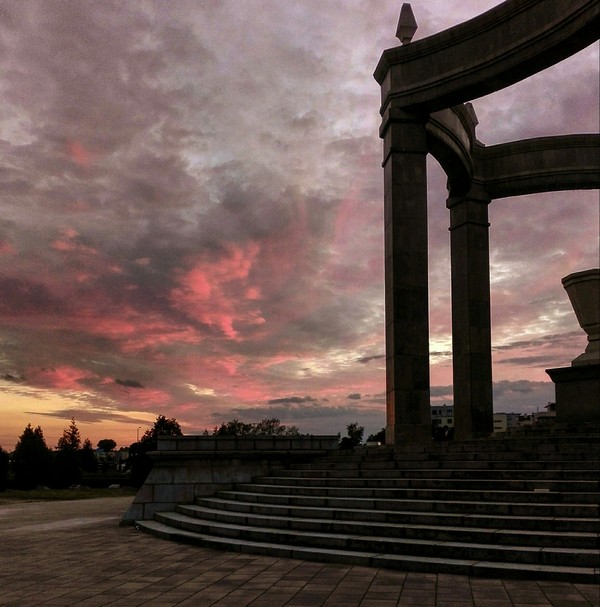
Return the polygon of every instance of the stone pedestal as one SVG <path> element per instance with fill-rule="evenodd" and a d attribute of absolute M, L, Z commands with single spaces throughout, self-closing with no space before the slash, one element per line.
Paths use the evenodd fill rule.
<path fill-rule="evenodd" d="M 557 421 L 567 423 L 571 422 L 580 423 L 600 423 L 600 365 L 583 365 L 550 369 L 546 370 L 555 385 L 556 415 Z"/>
<path fill-rule="evenodd" d="M 558 422 L 600 423 L 600 270 L 597 268 L 571 274 L 561 280 L 572 304 L 579 323 L 588 336 L 588 344 L 584 353 L 573 359 L 572 366 L 545 370 L 555 384 L 556 416 Z"/>

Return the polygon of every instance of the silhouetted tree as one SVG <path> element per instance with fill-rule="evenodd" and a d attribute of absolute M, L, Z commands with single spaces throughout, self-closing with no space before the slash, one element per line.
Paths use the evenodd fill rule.
<path fill-rule="evenodd" d="M 69 427 L 64 430 L 62 436 L 58 439 L 57 449 L 62 450 L 75 452 L 81 448 L 81 437 L 74 418 L 72 418 Z"/>
<path fill-rule="evenodd" d="M 117 443 L 112 439 L 102 439 L 97 443 L 97 447 L 102 450 L 106 453 L 111 452 L 116 447 Z"/>
<path fill-rule="evenodd" d="M 93 446 L 90 440 L 86 437 L 81 448 L 78 452 L 78 457 L 79 465 L 82 471 L 90 473 L 95 473 L 98 469 L 98 461 L 95 454 Z"/>
<path fill-rule="evenodd" d="M 79 463 L 79 451 L 81 447 L 81 437 L 74 418 L 72 418 L 69 427 L 63 431 L 63 435 L 59 438 L 56 451 L 54 454 L 54 462 L 52 480 L 52 485 L 62 488 L 79 483 L 81 479 L 81 469 Z"/>
<path fill-rule="evenodd" d="M 292 436 L 299 435 L 298 427 L 293 426 L 289 427 L 282 424 L 278 418 L 266 418 L 257 423 L 246 423 L 236 419 L 221 423 L 221 425 L 214 428 L 213 435 L 220 436 L 238 436 L 259 435 L 282 436 Z"/>
<path fill-rule="evenodd" d="M 227 422 L 223 422 L 220 426 L 214 428 L 213 434 L 217 436 L 242 436 L 250 434 L 251 429 L 251 425 L 243 422 L 237 419 L 234 419 Z"/>
<path fill-rule="evenodd" d="M 287 426 L 281 423 L 278 418 L 266 418 L 255 424 L 253 429 L 252 434 L 260 435 L 289 436 L 299 435 L 298 427 L 294 426 Z"/>
<path fill-rule="evenodd" d="M 52 453 L 46 444 L 41 427 L 38 426 L 34 429 L 28 424 L 15 447 L 13 454 L 13 462 L 15 477 L 15 483 L 18 488 L 25 489 L 30 489 L 49 482 L 52 460 Z"/>
<path fill-rule="evenodd" d="M 340 442 L 340 449 L 352 449 L 357 446 L 359 446 L 362 442 L 364 431 L 364 427 L 360 426 L 356 423 L 352 423 L 347 426 L 347 436 L 342 438 Z"/>
<path fill-rule="evenodd" d="M 157 449 L 157 438 L 160 436 L 180 436 L 183 434 L 180 426 L 175 418 L 167 418 L 163 415 L 159 415 L 154 423 L 153 427 L 145 432 L 140 441 L 131 445 L 128 461 L 128 466 L 131 472 L 131 481 L 134 486 L 141 486 L 144 482 L 152 468 L 152 462 L 147 453 Z"/>
<path fill-rule="evenodd" d="M 382 428 L 378 433 L 369 435 L 368 439 L 367 437 L 367 442 L 376 442 L 385 443 L 385 439 L 386 429 Z"/>
<path fill-rule="evenodd" d="M 145 432 L 140 442 L 148 447 L 147 451 L 155 450 L 157 447 L 157 438 L 160 436 L 180 436 L 183 434 L 179 424 L 175 418 L 167 418 L 163 415 L 159 415 L 154 423 L 153 427 Z"/>
<path fill-rule="evenodd" d="M 9 454 L 0 447 L 0 492 L 6 490 L 8 482 L 9 462 Z"/>

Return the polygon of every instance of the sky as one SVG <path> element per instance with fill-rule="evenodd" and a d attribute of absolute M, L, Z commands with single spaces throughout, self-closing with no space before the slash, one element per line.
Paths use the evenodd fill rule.
<path fill-rule="evenodd" d="M 273 416 L 305 433 L 343 433 L 351 421 L 364 425 L 366 435 L 385 426 L 382 142 L 378 139 L 380 89 L 372 75 L 383 50 L 400 44 L 394 36 L 401 3 L 394 0 L 195 0 L 122 2 L 81 0 L 35 0 L 0 3 L 0 446 L 11 451 L 27 424 L 40 425 L 51 448 L 74 417 L 84 439 L 114 438 L 120 447 L 133 443 L 161 414 L 178 419 L 185 434 L 199 432 L 236 417 L 250 423 Z M 494 201 L 490 206 L 493 349 L 495 411 L 532 412 L 554 399 L 554 387 L 543 369 L 568 365 L 587 344 L 561 285 L 562 276 L 598 265 L 598 191 L 569 191 Z M 477 137 L 488 145 L 521 138 L 598 131 L 598 44 L 535 76 L 473 103 L 479 122 Z M 452 403 L 449 240 L 444 173 L 432 158 L 429 162 L 430 316 L 432 404 Z M 412 0 L 418 40 L 493 8 L 497 0 Z"/>

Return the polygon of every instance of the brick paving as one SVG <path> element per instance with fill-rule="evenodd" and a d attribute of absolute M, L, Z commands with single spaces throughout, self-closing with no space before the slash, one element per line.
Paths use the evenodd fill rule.
<path fill-rule="evenodd" d="M 25 503 L 0 506 L 0 607 L 128 606 L 169 607 L 409 607 L 600 607 L 599 588 L 595 585 L 545 581 L 528 581 L 489 579 L 443 574 L 424 574 L 224 552 L 160 540 L 128 527 L 119 527 L 118 523 L 131 498 L 101 498 L 73 502 Z"/>

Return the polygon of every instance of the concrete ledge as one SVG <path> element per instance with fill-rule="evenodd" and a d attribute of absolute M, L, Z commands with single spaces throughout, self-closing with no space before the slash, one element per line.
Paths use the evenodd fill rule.
<path fill-rule="evenodd" d="M 151 520 L 157 511 L 174 511 L 177 505 L 193 503 L 196 497 L 210 496 L 221 490 L 229 489 L 236 483 L 247 483 L 257 476 L 267 475 L 270 471 L 300 461 L 308 461 L 338 449 L 338 437 L 333 435 L 319 436 L 291 436 L 224 437 L 206 436 L 158 437 L 158 450 L 148 454 L 153 461 L 153 468 L 121 521 L 122 525 L 132 524 L 137 520 Z"/>

